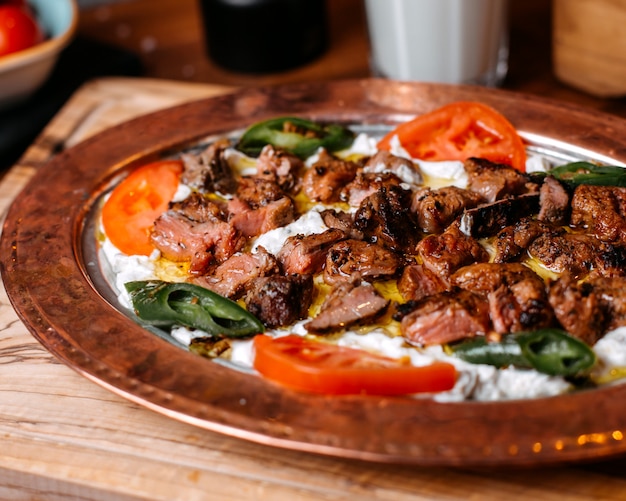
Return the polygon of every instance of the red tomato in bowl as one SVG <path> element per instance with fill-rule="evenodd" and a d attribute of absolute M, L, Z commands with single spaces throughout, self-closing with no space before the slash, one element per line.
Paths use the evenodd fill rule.
<path fill-rule="evenodd" d="M 34 17 L 30 12 L 27 5 L 21 6 L 14 4 L 12 1 L 10 4 L 0 3 L 0 56 L 2 56 L 29 48 L 39 43 L 44 39 L 43 32 L 41 28 Z"/>
<path fill-rule="evenodd" d="M 513 125 L 495 109 L 478 102 L 454 102 L 401 124 L 383 138 L 378 145 L 379 149 L 390 149 L 392 136 L 397 136 L 402 147 L 414 158 L 433 161 L 448 160 L 465 160 L 471 157 L 482 157 L 497 163 L 507 164 L 520 171 L 525 171 L 526 154 L 524 144 Z"/>

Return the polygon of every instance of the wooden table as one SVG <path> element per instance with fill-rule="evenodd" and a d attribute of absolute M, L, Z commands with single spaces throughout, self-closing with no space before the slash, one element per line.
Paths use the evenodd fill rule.
<path fill-rule="evenodd" d="M 168 419 L 123 399 L 93 383 L 63 365 L 37 343 L 17 317 L 2 290 L 0 298 L 0 499 L 93 500 L 169 499 L 296 500 L 344 500 L 475 499 L 498 500 L 503 498 L 549 500 L 626 499 L 626 458 L 585 465 L 521 470 L 484 470 L 410 467 L 368 463 L 275 449 L 219 435 Z M 170 71 L 178 57 L 167 58 L 163 47 L 163 58 L 155 56 L 148 76 L 167 77 L 171 80 L 109 78 L 93 81 L 80 88 L 21 159 L 0 181 L 0 210 L 2 214 L 39 165 L 63 148 L 70 147 L 93 133 L 135 115 L 184 101 L 229 91 L 225 85 L 251 85 L 253 81 L 219 72 L 199 56 L 189 55 L 190 60 L 204 61 L 203 77 L 192 82 L 174 81 Z M 170 30 L 186 41 L 171 49 L 179 55 L 198 42 L 190 30 L 180 31 L 181 19 L 190 20 L 195 3 L 191 0 L 137 0 L 110 7 L 108 23 L 139 18 L 140 5 L 155 6 L 145 14 L 171 16 Z M 625 116 L 624 101 L 602 101 L 559 85 L 554 80 L 523 73 L 523 65 L 513 67 L 508 85 Z M 346 38 L 338 41 L 338 51 L 360 55 L 349 60 L 354 66 L 328 73 L 328 79 L 359 75 L 366 71 L 362 26 L 348 26 Z M 319 77 L 322 69 L 315 64 L 284 75 L 286 81 Z M 103 11 L 99 8 L 85 14 L 83 30 L 90 30 Z M 336 5 L 358 5 L 350 0 L 334 0 L 333 14 L 348 12 Z M 542 71 L 538 60 L 533 60 L 528 71 Z M 323 58 L 331 62 L 335 57 L 334 48 Z M 263 83 L 276 83 L 280 78 L 272 75 Z M 522 35 L 527 25 L 517 27 Z"/>

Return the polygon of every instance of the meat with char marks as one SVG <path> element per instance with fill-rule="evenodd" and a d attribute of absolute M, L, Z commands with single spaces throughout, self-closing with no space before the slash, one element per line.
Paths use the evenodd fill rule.
<path fill-rule="evenodd" d="M 622 187 L 608 186 L 578 185 L 573 193 L 571 204 L 571 224 L 575 227 L 582 229 L 594 235 L 600 240 L 612 243 L 626 245 L 626 188 Z"/>
<path fill-rule="evenodd" d="M 279 274 L 280 270 L 278 262 L 274 256 L 261 247 L 255 253 L 246 252 L 235 254 L 212 270 L 211 274 L 195 277 L 194 282 L 223 296 L 233 299 L 237 299 L 243 296 L 253 279 Z"/>
<path fill-rule="evenodd" d="M 248 286 L 244 301 L 249 312 L 256 316 L 267 328 L 274 328 L 288 326 L 299 320 L 306 318 L 313 298 L 313 279 L 311 275 L 303 275 L 295 274 L 286 276 L 275 275 L 260 277 L 252 279 Z"/>
<path fill-rule="evenodd" d="M 400 322 L 402 336 L 411 344 L 421 346 L 444 344 L 488 333 L 490 329 L 489 310 L 487 299 L 466 290 L 459 290 L 452 292 L 445 292 L 434 295 L 415 302 L 409 302 L 400 306 L 393 317 Z"/>
<path fill-rule="evenodd" d="M 422 231 L 429 234 L 441 232 L 450 224 L 466 209 L 475 207 L 484 201 L 481 195 L 474 192 L 453 186 L 436 189 L 424 188 L 415 192 L 412 198 L 411 211 L 416 214 L 418 226 Z"/>
<path fill-rule="evenodd" d="M 618 275 L 623 273 L 624 255 L 623 250 L 601 241 L 592 235 L 586 234 L 565 232 L 557 235 L 551 234 L 544 234 L 539 236 L 528 246 L 528 254 L 539 261 L 547 268 L 556 273 L 569 273 L 578 278 L 583 277 L 591 271 L 600 275 Z"/>
<path fill-rule="evenodd" d="M 231 145 L 229 140 L 225 139 L 221 139 L 214 142 L 201 152 L 196 154 L 192 153 L 185 153 L 180 156 L 184 166 L 181 181 L 185 184 L 203 193 L 216 192 L 223 194 L 231 194 L 235 192 L 237 185 L 234 175 L 228 163 L 225 158 L 225 150 Z"/>
<path fill-rule="evenodd" d="M 257 160 L 257 173 L 256 177 L 275 183 L 284 191 L 294 193 L 298 191 L 300 187 L 301 173 L 304 168 L 304 164 L 301 159 L 291 153 L 268 144 L 262 150 Z"/>
<path fill-rule="evenodd" d="M 404 252 L 413 253 L 420 236 L 414 216 L 409 210 L 411 193 L 398 186 L 391 186 L 382 188 L 366 198 L 359 207 L 354 217 L 354 224 L 357 230 L 363 233 L 365 239 L 371 242 L 380 244 L 391 249 Z"/>
<path fill-rule="evenodd" d="M 531 193 L 536 193 L 539 188 L 537 184 L 533 182 L 530 176 L 513 168 L 508 165 L 495 163 L 483 158 L 470 158 L 464 162 L 464 168 L 468 175 L 468 189 L 480 195 L 487 202 L 493 202 L 500 199 L 510 197 Z"/>
<path fill-rule="evenodd" d="M 347 234 L 341 230 L 331 228 L 321 233 L 317 233 L 309 235 L 295 235 L 288 238 L 277 256 L 285 273 L 288 274 L 298 273 L 303 274 L 315 274 L 321 272 L 325 263 L 329 249 L 336 243 L 348 237 Z"/>
<path fill-rule="evenodd" d="M 334 284 L 342 282 L 354 282 L 362 280 L 388 279 L 396 277 L 405 263 L 402 257 L 393 251 L 378 244 L 352 239 L 347 239 L 334 244 L 328 251 L 326 258 L 324 270 L 324 281 L 328 284 Z"/>
<path fill-rule="evenodd" d="M 448 281 L 442 279 L 435 273 L 427 268 L 422 264 L 410 264 L 403 269 L 402 274 L 397 283 L 398 290 L 405 301 L 416 301 L 435 294 L 449 290 L 449 285 Z"/>
<path fill-rule="evenodd" d="M 342 191 L 345 185 L 354 179 L 360 166 L 354 162 L 338 159 L 324 150 L 320 154 L 318 159 L 305 173 L 303 177 L 303 188 L 304 192 L 311 200 L 321 202 L 328 203 L 339 202 Z"/>
<path fill-rule="evenodd" d="M 489 315 L 494 331 L 499 334 L 544 328 L 552 325 L 554 320 L 554 314 L 550 305 L 544 281 L 533 271 L 520 263 L 508 263 L 504 264 L 490 263 L 480 263 L 461 268 L 451 276 L 451 283 L 460 288 L 486 297 L 489 305 Z"/>
<path fill-rule="evenodd" d="M 417 244 L 417 254 L 426 268 L 440 277 L 446 283 L 455 271 L 463 266 L 475 263 L 489 261 L 489 255 L 477 240 L 462 233 L 457 224 L 451 224 L 443 233 L 435 235 L 429 235 Z"/>
<path fill-rule="evenodd" d="M 322 306 L 319 313 L 310 321 L 305 324 L 306 331 L 317 334 L 324 334 L 342 331 L 352 326 L 365 324 L 373 322 L 386 312 L 389 305 L 389 301 L 380 296 L 371 284 L 356 285 L 346 282 L 338 285 L 329 295 Z"/>
<path fill-rule="evenodd" d="M 540 210 L 538 216 L 538 220 L 557 225 L 567 225 L 569 221 L 570 211 L 570 196 L 566 189 L 557 179 L 552 176 L 547 176 L 540 188 Z"/>
<path fill-rule="evenodd" d="M 170 204 L 170 209 L 156 219 L 151 234 L 151 241 L 166 259 L 177 262 L 190 262 L 189 274 L 196 275 L 205 273 L 212 264 L 222 262 L 243 248 L 246 243 L 246 238 L 229 223 L 223 219 L 225 215 L 221 206 L 196 193 L 183 201 Z"/>
<path fill-rule="evenodd" d="M 562 227 L 558 227 L 545 222 L 530 218 L 523 218 L 511 226 L 504 227 L 496 236 L 494 241 L 495 253 L 493 261 L 497 263 L 502 263 L 516 260 L 522 257 L 532 242 L 541 235 L 557 236 L 566 232 Z"/>

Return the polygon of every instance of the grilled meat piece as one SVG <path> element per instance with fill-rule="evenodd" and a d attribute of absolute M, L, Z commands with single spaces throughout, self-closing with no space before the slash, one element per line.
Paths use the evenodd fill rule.
<path fill-rule="evenodd" d="M 220 139 L 211 144 L 204 150 L 197 154 L 187 153 L 180 155 L 184 166 L 183 172 L 181 178 L 181 182 L 203 193 L 216 192 L 223 194 L 231 194 L 235 192 L 237 185 L 234 175 L 224 156 L 224 152 L 230 145 L 230 141 L 226 139 Z"/>
<path fill-rule="evenodd" d="M 343 239 L 347 238 L 347 234 L 341 230 L 332 228 L 321 233 L 317 233 L 309 235 L 296 235 L 288 238 L 278 254 L 278 259 L 281 264 L 284 273 L 289 274 L 299 273 L 300 274 L 315 274 L 321 272 L 326 259 L 327 253 L 332 246 Z"/>
<path fill-rule="evenodd" d="M 236 213 L 232 214 L 229 220 L 230 224 L 246 237 L 253 237 L 274 229 L 285 226 L 295 220 L 296 214 L 296 210 L 293 200 L 289 197 L 284 197 L 269 203 L 254 210 L 250 209 L 246 210 L 244 205 Z M 228 206 L 233 208 L 233 203 Z"/>
<path fill-rule="evenodd" d="M 451 283 L 458 287 L 486 297 L 489 304 L 489 314 L 495 333 L 505 333 L 536 329 L 547 327 L 553 324 L 554 316 L 552 309 L 549 303 L 545 285 L 543 281 L 537 274 L 527 267 L 519 263 L 498 264 L 494 263 L 480 263 L 461 268 L 451 276 Z"/>
<path fill-rule="evenodd" d="M 190 274 L 204 274 L 210 265 L 216 262 L 220 263 L 244 247 L 246 241 L 245 237 L 223 218 L 226 217 L 221 206 L 196 193 L 184 201 L 171 204 L 169 210 L 157 218 L 154 224 L 151 235 L 151 241 L 166 259 L 177 262 L 190 262 Z"/>
<path fill-rule="evenodd" d="M 545 267 L 554 272 L 559 273 L 568 272 L 578 279 L 595 269 L 601 274 L 607 263 L 606 258 L 610 258 L 613 248 L 597 239 L 593 235 L 570 233 L 563 233 L 558 235 L 548 234 L 540 235 L 528 246 L 528 254 L 542 263 Z"/>
<path fill-rule="evenodd" d="M 341 193 L 344 186 L 355 178 L 359 165 L 354 162 L 339 159 L 331 155 L 325 151 L 319 154 L 319 158 L 305 173 L 303 177 L 303 189 L 305 193 L 311 200 L 326 203 L 339 202 Z"/>
<path fill-rule="evenodd" d="M 464 168 L 468 175 L 468 189 L 477 193 L 487 202 L 493 202 L 502 198 L 537 192 L 539 188 L 537 184 L 532 181 L 531 177 L 507 165 L 495 163 L 485 159 L 479 158 L 470 158 L 464 162 Z"/>
<path fill-rule="evenodd" d="M 301 172 L 304 168 L 304 164 L 300 158 L 284 150 L 274 148 L 273 146 L 268 144 L 262 150 L 257 160 L 257 177 L 264 179 L 277 184 L 283 191 L 294 193 L 298 191 L 300 187 Z"/>
<path fill-rule="evenodd" d="M 334 284 L 342 282 L 354 282 L 362 280 L 372 280 L 380 278 L 393 278 L 398 274 L 404 263 L 403 259 L 395 252 L 380 245 L 359 240 L 347 239 L 334 244 L 327 253 L 324 271 L 324 281 L 328 284 Z"/>
<path fill-rule="evenodd" d="M 275 328 L 290 325 L 299 320 L 306 318 L 313 298 L 313 279 L 311 275 L 291 275 L 285 276 L 273 275 L 253 279 L 247 289 L 245 303 L 248 311 L 254 315 L 268 328 Z"/>
<path fill-rule="evenodd" d="M 571 224 L 592 233 L 598 238 L 603 241 L 615 243 L 626 244 L 626 187 L 583 185 L 576 186 L 571 203 Z"/>
<path fill-rule="evenodd" d="M 423 346 L 448 343 L 488 333 L 490 329 L 489 312 L 487 301 L 480 296 L 465 290 L 450 292 L 445 292 L 414 302 L 409 302 L 401 306 L 394 315 L 394 319 L 400 320 L 402 336 L 411 344 Z"/>
<path fill-rule="evenodd" d="M 436 274 L 421 264 L 412 264 L 405 267 L 397 284 L 398 289 L 403 298 L 407 301 L 416 301 L 448 290 L 449 286 L 447 282 L 443 280 Z"/>
<path fill-rule="evenodd" d="M 557 319 L 563 328 L 570 334 L 590 345 L 594 344 L 603 336 L 607 329 L 608 322 L 606 310 L 602 303 L 600 296 L 591 283 L 585 282 L 580 283 L 571 275 L 566 273 L 550 285 L 549 292 L 549 301 Z"/>
<path fill-rule="evenodd" d="M 419 186 L 423 184 L 423 177 L 418 165 L 408 159 L 401 157 L 395 155 L 386 150 L 380 150 L 375 154 L 369 158 L 363 168 L 363 173 L 392 173 L 399 178 L 402 182 L 407 184 L 411 187 Z"/>
<path fill-rule="evenodd" d="M 570 215 L 570 198 L 569 194 L 565 188 L 557 179 L 552 176 L 547 176 L 540 188 L 540 208 L 538 216 L 538 220 L 557 225 L 563 226 L 568 224 Z"/>
<path fill-rule="evenodd" d="M 320 215 L 325 225 L 329 228 L 339 229 L 351 238 L 356 239 L 363 239 L 363 235 L 361 231 L 357 230 L 354 226 L 354 221 L 352 213 L 339 211 L 332 209 L 328 209 L 321 212 Z"/>
<path fill-rule="evenodd" d="M 389 301 L 380 296 L 373 286 L 367 284 L 356 286 L 350 283 L 341 283 L 331 292 L 322 306 L 318 315 L 305 325 L 308 332 L 319 334 L 342 331 L 351 326 L 366 324 L 375 320 L 385 313 L 389 305 Z"/>
<path fill-rule="evenodd" d="M 465 211 L 460 218 L 460 227 L 464 234 L 478 238 L 493 236 L 502 229 L 513 224 L 520 219 L 537 213 L 539 209 L 539 194 L 527 194 L 512 198 L 502 199 L 491 203 L 482 205 Z"/>
<path fill-rule="evenodd" d="M 489 261 L 489 255 L 477 240 L 462 233 L 457 224 L 452 224 L 441 234 L 428 236 L 417 244 L 417 253 L 425 267 L 435 274 L 446 283 L 453 272 L 464 266 L 475 263 Z"/>
<path fill-rule="evenodd" d="M 527 249 L 531 242 L 541 235 L 558 235 L 564 233 L 564 229 L 560 227 L 556 227 L 544 222 L 529 218 L 524 218 L 510 226 L 506 227 L 497 233 L 494 241 L 495 253 L 493 261 L 496 263 L 502 263 L 512 261 L 518 259 Z"/>
<path fill-rule="evenodd" d="M 251 282 L 256 278 L 279 274 L 280 270 L 279 264 L 275 257 L 260 246 L 256 253 L 246 252 L 235 254 L 215 268 L 210 275 L 200 276 L 194 279 L 194 282 L 223 296 L 235 299 L 242 297 Z"/>
<path fill-rule="evenodd" d="M 259 177 L 240 177 L 236 193 L 236 197 L 247 204 L 252 209 L 256 209 L 267 205 L 270 203 L 285 197 L 285 193 L 275 181 Z"/>
<path fill-rule="evenodd" d="M 383 188 L 394 186 L 399 186 L 403 183 L 395 174 L 387 172 L 383 173 L 368 173 L 359 171 L 354 179 L 345 186 L 340 195 L 340 199 L 347 202 L 351 207 L 358 207 L 368 197 Z"/>
<path fill-rule="evenodd" d="M 382 188 L 365 199 L 359 207 L 354 217 L 355 228 L 363 233 L 365 239 L 371 242 L 376 242 L 391 249 L 413 253 L 420 235 L 413 214 L 409 211 L 411 192 L 397 186 L 390 186 Z"/>
<path fill-rule="evenodd" d="M 466 209 L 473 208 L 480 204 L 484 201 L 481 195 L 474 192 L 453 186 L 433 190 L 429 188 L 418 190 L 413 194 L 411 209 L 417 216 L 418 227 L 425 233 L 440 233 L 450 224 Z"/>

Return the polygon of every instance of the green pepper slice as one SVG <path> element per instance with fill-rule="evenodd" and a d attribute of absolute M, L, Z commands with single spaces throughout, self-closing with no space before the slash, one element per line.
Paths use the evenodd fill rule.
<path fill-rule="evenodd" d="M 201 330 L 213 336 L 233 338 L 240 338 L 263 332 L 265 327 L 258 319 L 236 303 L 214 292 L 194 284 L 186 283 L 172 283 L 156 280 L 136 281 L 126 283 L 125 287 L 129 293 L 135 312 L 140 319 L 151 325 L 163 328 L 171 328 L 177 325 Z"/>
<path fill-rule="evenodd" d="M 313 154 L 321 146 L 331 153 L 349 147 L 354 140 L 355 133 L 338 124 L 323 124 L 309 120 L 296 117 L 280 117 L 259 122 L 249 127 L 244 133 L 236 144 L 236 148 L 249 156 L 256 157 L 267 144 L 290 152 L 302 159 L 306 158 Z"/>
<path fill-rule="evenodd" d="M 592 349 L 580 340 L 571 336 L 564 331 L 557 329 L 541 329 L 536 331 L 526 332 L 521 332 L 504 336 L 501 342 L 488 342 L 483 338 L 476 339 L 450 347 L 451 352 L 456 356 L 470 363 L 492 365 L 498 367 L 514 366 L 521 368 L 532 368 L 547 375 L 570 377 L 586 374 L 594 365 L 596 361 L 596 357 Z"/>
<path fill-rule="evenodd" d="M 626 187 L 626 168 L 618 166 L 603 166 L 594 164 L 590 162 L 581 161 L 579 162 L 574 162 L 559 166 L 549 171 L 548 173 L 571 188 L 575 187 L 582 184 L 604 186 L 613 186 Z"/>

